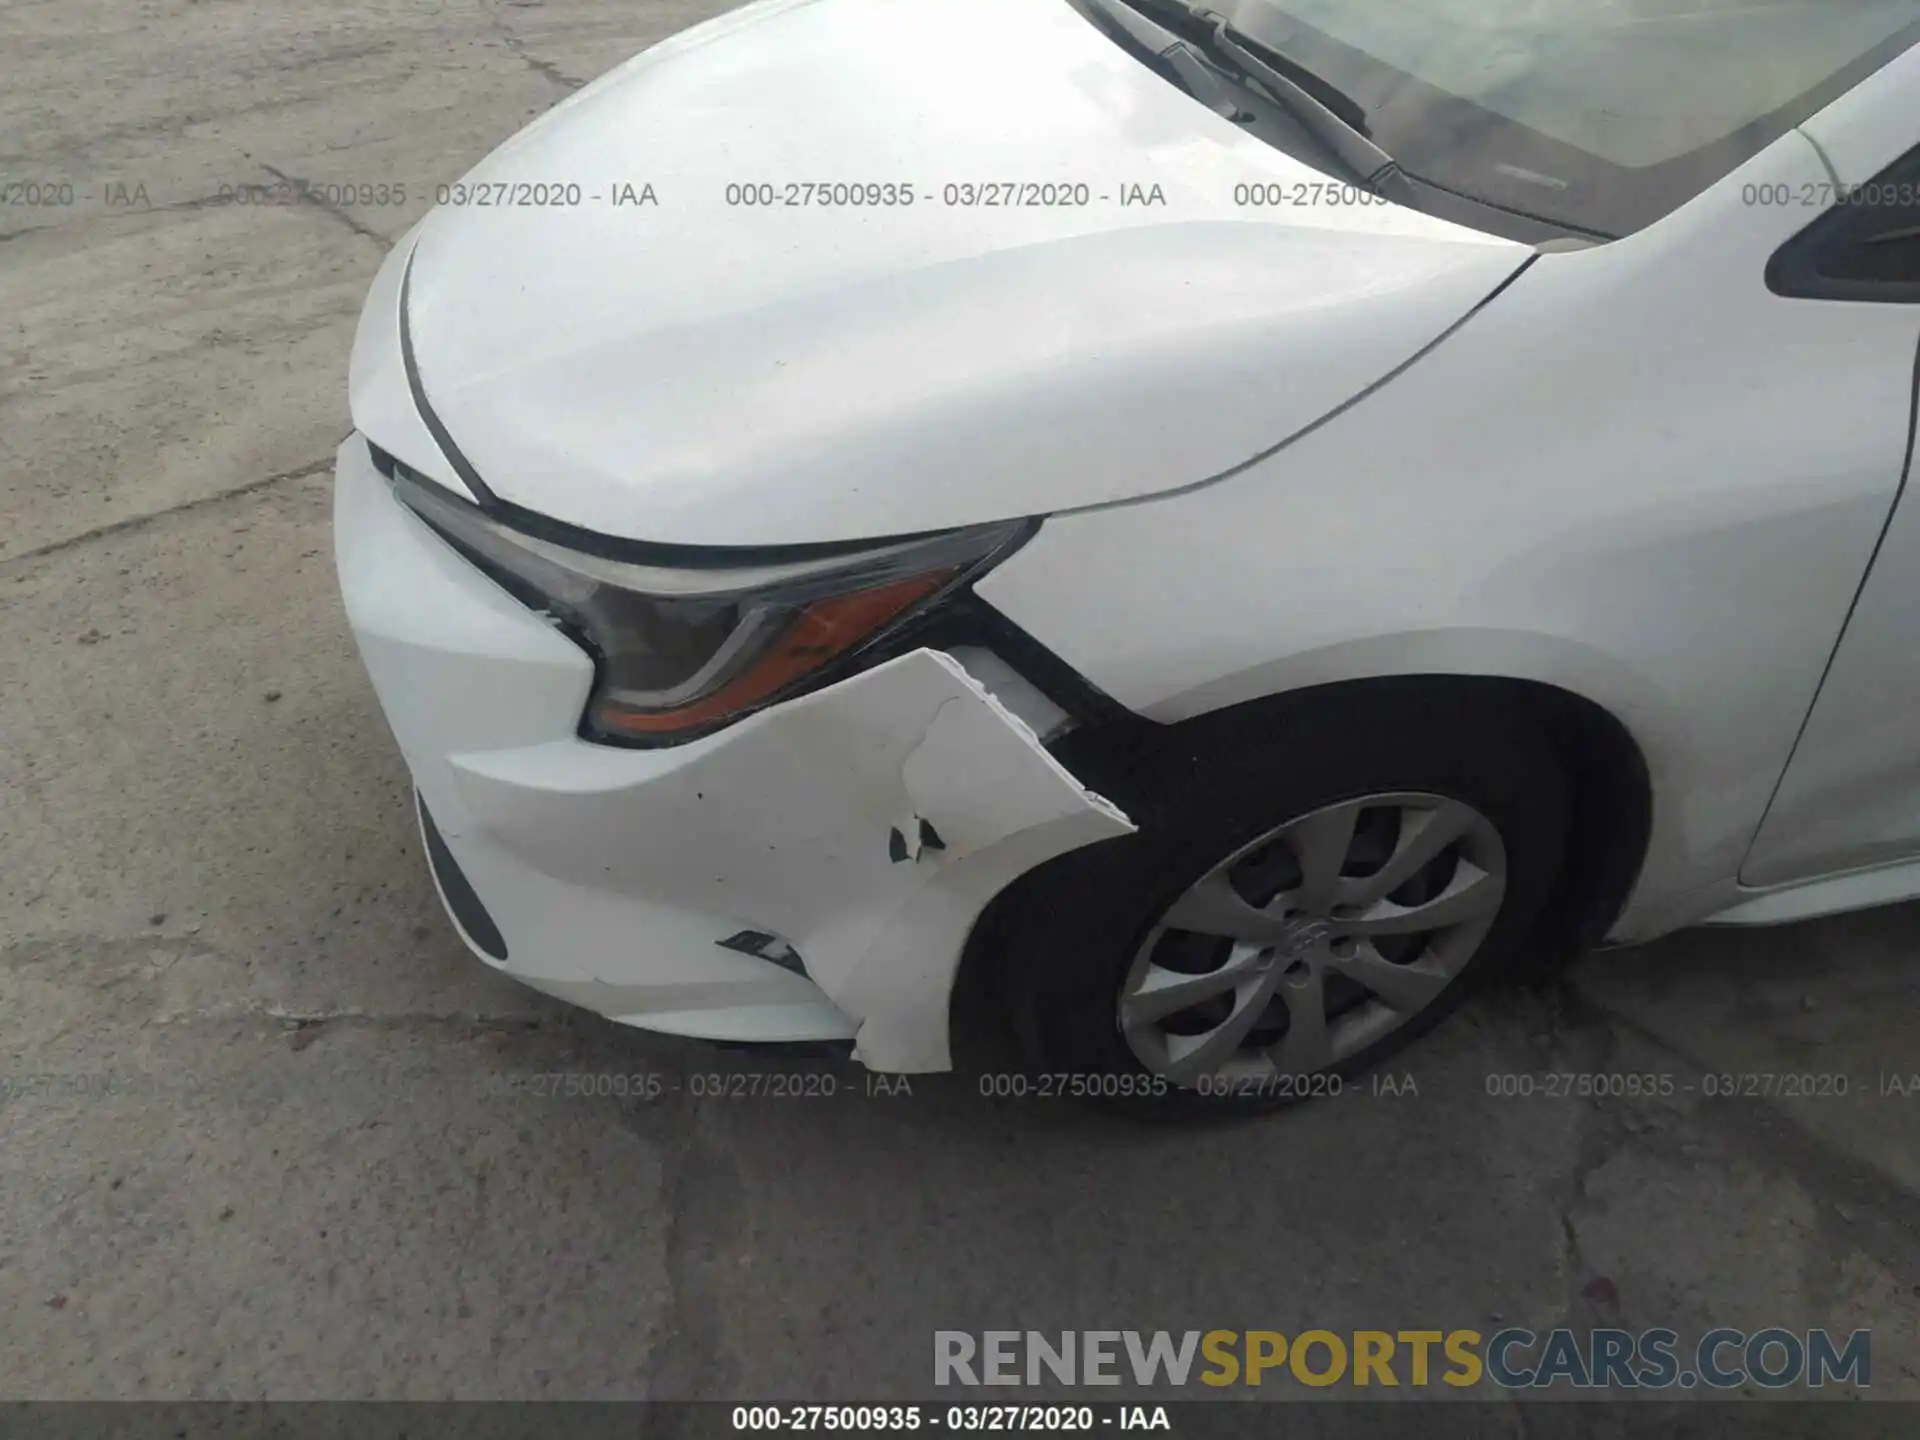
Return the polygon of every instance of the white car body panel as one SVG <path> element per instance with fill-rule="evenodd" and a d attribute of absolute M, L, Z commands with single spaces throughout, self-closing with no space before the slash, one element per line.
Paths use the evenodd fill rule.
<path fill-rule="evenodd" d="M 1434 673 L 1527 679 L 1578 694 L 1620 720 L 1645 758 L 1655 797 L 1650 848 L 1612 940 L 1639 941 L 1694 920 L 1765 924 L 1920 894 L 1920 766 L 1906 719 L 1920 708 L 1920 518 L 1902 492 L 1920 351 L 1920 307 L 1782 299 L 1763 283 L 1768 258 L 1818 211 L 1746 202 L 1750 185 L 1802 193 L 1866 181 L 1920 140 L 1916 49 L 1669 217 L 1607 246 L 1544 253 L 1398 207 L 1317 202 L 1269 212 L 1232 204 L 1236 182 L 1326 180 L 1168 86 L 1056 0 L 770 0 L 688 31 L 587 87 L 490 156 L 466 183 L 582 183 L 580 206 L 439 209 L 399 243 L 376 279 L 355 343 L 350 391 L 356 427 L 431 481 L 479 500 L 435 435 L 441 425 L 493 494 L 603 536 L 702 547 L 839 542 L 1047 513 L 1037 536 L 980 582 L 978 594 L 1114 699 L 1160 722 L 1333 681 Z M 618 750 L 577 736 L 595 666 L 574 642 L 485 577 L 396 500 L 356 436 L 338 455 L 337 560 L 355 638 L 436 831 L 500 927 L 509 974 L 629 1024 L 729 1040 L 849 1040 L 875 1069 L 945 1069 L 948 994 L 969 934 L 992 895 L 1044 859 L 1133 828 L 1035 739 L 1065 715 L 1001 656 L 916 651 L 677 747 Z M 1167 205 L 971 209 L 935 203 L 947 181 L 1162 186 Z M 913 184 L 912 208 L 729 208 L 727 182 Z M 405 279 L 418 378 L 435 414 L 414 404 L 398 312 Z M 721 945 L 761 931 L 805 966 Z M 657 206 L 612 203 L 619 186 L 654 187 Z"/>
<path fill-rule="evenodd" d="M 1011 879 L 1058 853 L 1133 829 L 1121 811 L 1084 789 L 1039 744 L 1032 731 L 950 657 L 923 648 L 683 747 L 614 751 L 576 737 L 592 666 L 574 644 L 482 576 L 394 498 L 357 435 L 342 445 L 336 461 L 336 553 L 355 637 L 417 786 L 450 852 L 486 902 L 508 945 L 504 965 L 462 933 L 479 957 L 533 985 L 630 1023 L 732 1039 L 854 1038 L 856 1056 L 877 1070 L 948 1069 L 947 996 L 975 915 Z M 745 928 L 770 933 L 798 950 L 806 975 L 718 944 Z"/>
<path fill-rule="evenodd" d="M 1692 892 L 1735 875 L 1782 771 L 1896 494 L 1905 460 L 1920 312 L 1911 307 L 1795 301 L 1772 295 L 1762 278 L 1770 255 L 1811 218 L 1805 211 L 1743 204 L 1746 183 L 1821 184 L 1829 175 L 1813 145 L 1792 133 L 1659 225 L 1603 247 L 1544 256 L 1431 355 L 1355 406 L 1244 473 L 1175 497 L 1052 519 L 1032 543 L 983 582 L 980 593 L 1121 702 L 1165 722 L 1295 688 L 1369 676 L 1434 672 L 1507 676 L 1555 685 L 1595 702 L 1623 722 L 1644 753 L 1658 803 L 1642 880 L 1613 938 L 1644 938 L 1733 901 Z"/>
<path fill-rule="evenodd" d="M 1853 877 L 1844 872 L 1895 865 L 1920 851 L 1920 579 L 1920 504 L 1911 499 L 1913 455 L 1909 453 L 1904 501 L 1892 515 L 1793 755 L 1739 874 L 1744 886 L 1766 888 L 1841 876 L 1833 897 L 1897 891 L 1905 871 Z M 1920 51 L 1913 51 L 1883 70 L 1808 125 L 1844 184 L 1867 184 L 1920 137 L 1911 97 L 1920 91 Z M 1768 916 L 1821 901 L 1814 895 L 1780 895 L 1750 902 L 1744 913 Z M 1909 382 L 1920 393 L 1919 353 Z"/>
<path fill-rule="evenodd" d="M 1915 95 L 1920 92 L 1920 48 L 1907 50 L 1803 123 L 1800 129 L 1817 144 L 1841 183 L 1848 186 L 1864 185 L 1920 142 L 1920 117 L 1916 117 Z"/>
<path fill-rule="evenodd" d="M 1743 883 L 1768 887 L 1902 860 L 1920 849 L 1920 506 L 1908 501 L 1896 511 L 1785 774 L 1740 872 Z"/>
<path fill-rule="evenodd" d="M 1528 260 L 1529 248 L 1392 205 L 1325 202 L 1260 210 L 1232 203 L 1236 182 L 1328 182 L 1156 78 L 1064 4 L 1013 0 L 832 0 L 780 9 L 723 45 L 691 44 L 650 52 L 544 118 L 469 174 L 467 186 L 580 180 L 589 199 L 576 207 L 441 208 L 421 227 L 409 306 L 419 375 L 433 409 L 487 486 L 503 498 L 605 534 L 697 546 L 855 540 L 1001 519 L 1144 495 L 1202 479 L 1249 459 L 1374 384 L 1441 336 Z M 920 196 L 912 206 L 770 209 L 726 205 L 727 182 L 911 182 Z M 939 202 L 946 182 L 1086 180 L 1086 207 L 949 207 Z M 611 204 L 620 182 L 653 185 L 658 206 Z M 1119 205 L 1130 184 L 1163 187 L 1165 205 Z"/>

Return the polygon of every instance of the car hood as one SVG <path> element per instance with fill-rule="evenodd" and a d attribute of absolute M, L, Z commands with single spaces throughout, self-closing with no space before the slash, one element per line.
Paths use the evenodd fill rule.
<path fill-rule="evenodd" d="M 1061 0 L 770 0 L 680 34 L 582 90 L 484 160 L 418 230 L 407 313 L 421 388 L 440 423 L 492 491 L 520 506 L 611 535 L 694 545 L 783 545 L 904 533 L 1138 498 L 1198 482 L 1251 459 L 1383 379 L 1441 336 L 1526 262 L 1528 248 L 1360 196 L 1257 140 L 1152 74 Z"/>

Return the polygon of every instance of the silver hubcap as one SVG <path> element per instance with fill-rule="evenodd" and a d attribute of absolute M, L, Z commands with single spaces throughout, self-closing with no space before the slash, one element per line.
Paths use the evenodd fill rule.
<path fill-rule="evenodd" d="M 1475 954 L 1502 906 L 1507 872 L 1505 849 L 1492 823 L 1470 805 L 1427 793 L 1383 793 L 1340 802 L 1281 824 L 1214 867 L 1168 909 L 1139 948 L 1118 1001 L 1118 1026 L 1142 1064 L 1178 1085 L 1311 1074 L 1361 1051 L 1430 1006 Z"/>

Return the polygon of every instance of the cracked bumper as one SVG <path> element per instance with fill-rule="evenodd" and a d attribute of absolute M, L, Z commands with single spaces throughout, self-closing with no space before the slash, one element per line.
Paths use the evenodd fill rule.
<path fill-rule="evenodd" d="M 585 743 L 575 732 L 593 678 L 590 660 L 573 644 L 471 567 L 393 498 L 357 434 L 340 447 L 336 473 L 336 559 L 349 620 L 369 675 L 442 845 L 499 931 L 488 946 L 460 927 L 475 955 L 528 984 L 635 1026 L 718 1039 L 777 1041 L 854 1039 L 856 1056 L 877 1070 L 948 1069 L 947 1002 L 963 946 L 979 911 L 1012 879 L 1057 854 L 1133 828 L 1115 807 L 1083 789 L 954 658 L 920 649 L 679 748 L 629 751 Z"/>

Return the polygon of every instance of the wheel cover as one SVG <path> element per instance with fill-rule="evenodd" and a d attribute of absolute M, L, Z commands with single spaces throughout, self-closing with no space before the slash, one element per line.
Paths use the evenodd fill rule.
<path fill-rule="evenodd" d="M 1357 1054 L 1432 1006 L 1477 952 L 1504 902 L 1508 869 L 1504 845 L 1492 822 L 1465 802 L 1422 792 L 1386 792 L 1345 800 L 1287 821 L 1229 855 L 1175 900 L 1145 936 L 1119 994 L 1116 1022 L 1136 1057 L 1150 1070 L 1183 1087 L 1313 1074 Z"/>

